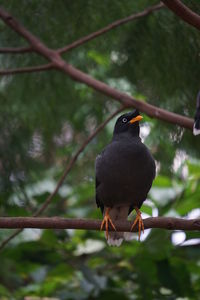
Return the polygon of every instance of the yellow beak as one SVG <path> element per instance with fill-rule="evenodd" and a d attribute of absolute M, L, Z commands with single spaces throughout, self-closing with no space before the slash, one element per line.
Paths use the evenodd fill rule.
<path fill-rule="evenodd" d="M 130 120 L 129 123 L 132 124 L 136 122 L 137 121 L 139 121 L 143 119 L 144 118 L 140 115 L 139 115 L 135 117 Z"/>

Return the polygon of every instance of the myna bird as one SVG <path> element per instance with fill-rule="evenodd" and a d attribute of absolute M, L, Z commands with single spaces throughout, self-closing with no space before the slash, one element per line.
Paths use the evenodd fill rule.
<path fill-rule="evenodd" d="M 193 133 L 195 135 L 196 135 L 200 134 L 200 91 L 199 91 L 197 96 L 196 107 L 196 111 L 194 120 Z"/>
<path fill-rule="evenodd" d="M 107 242 L 110 245 L 120 246 L 123 240 L 126 239 L 126 233 L 122 232 L 117 232 L 115 226 L 115 221 L 121 221 L 126 220 L 129 214 L 135 209 L 137 216 L 131 228 L 131 231 L 138 222 L 139 236 L 140 240 L 141 228 L 144 232 L 144 227 L 141 215 L 140 208 L 145 200 L 155 177 L 155 162 L 149 150 L 141 141 L 139 134 L 139 122 L 142 118 L 137 109 L 133 111 L 122 115 L 117 120 L 114 129 L 113 137 L 111 143 L 107 145 L 103 151 L 96 157 L 96 202 L 98 207 L 100 207 L 104 217 L 101 226 L 101 231 L 105 225 Z M 109 223 L 115 231 L 109 232 Z"/>

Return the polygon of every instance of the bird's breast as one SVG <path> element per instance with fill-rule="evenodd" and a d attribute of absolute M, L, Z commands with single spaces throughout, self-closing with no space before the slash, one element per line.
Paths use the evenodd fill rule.
<path fill-rule="evenodd" d="M 147 148 L 142 144 L 140 145 L 130 144 L 127 146 L 114 144 L 106 150 L 103 156 L 98 173 L 101 182 L 106 190 L 110 187 L 115 187 L 116 194 L 120 192 L 126 193 L 130 193 L 130 190 L 142 190 L 140 189 L 148 190 L 151 185 L 155 175 L 155 164 L 153 159 Z"/>
<path fill-rule="evenodd" d="M 155 162 L 146 146 L 140 142 L 134 143 L 120 143 L 114 142 L 106 147 L 99 160 L 97 168 L 98 179 L 100 183 L 97 189 L 97 193 L 102 202 L 107 206 L 112 205 L 134 204 L 140 207 L 142 203 L 146 198 L 148 192 L 152 184 L 152 182 L 155 176 Z"/>

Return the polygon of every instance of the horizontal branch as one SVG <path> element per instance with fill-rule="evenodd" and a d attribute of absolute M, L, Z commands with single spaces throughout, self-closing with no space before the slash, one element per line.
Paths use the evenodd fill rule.
<path fill-rule="evenodd" d="M 4 70 L 0 70 L 0 75 L 12 75 L 22 73 L 28 73 L 39 72 L 49 70 L 54 68 L 54 65 L 52 63 L 48 63 L 48 64 L 38 66 L 28 67 L 12 69 Z"/>
<path fill-rule="evenodd" d="M 171 10 L 182 19 L 186 22 L 199 30 L 200 30 L 200 16 L 194 12 L 185 5 L 179 0 L 162 0 L 163 3 Z"/>
<path fill-rule="evenodd" d="M 149 7 L 143 11 L 129 16 L 122 19 L 116 21 L 99 30 L 88 35 L 77 40 L 69 45 L 64 47 L 57 50 L 58 53 L 61 54 L 68 51 L 73 49 L 95 38 L 117 27 L 124 24 L 134 20 L 148 15 L 155 11 L 159 10 L 165 6 L 161 3 L 159 3 L 159 4 Z"/>
<path fill-rule="evenodd" d="M 23 217 L 0 217 L 0 229 L 28 228 L 53 229 L 77 229 L 100 230 L 101 220 L 79 219 L 71 219 L 55 217 L 48 218 L 44 217 L 45 218 Z M 177 218 L 165 217 L 151 217 L 143 220 L 145 229 L 154 228 L 160 228 L 170 230 L 195 230 L 200 231 L 200 219 L 195 219 L 189 220 Z M 132 222 L 128 221 L 122 222 L 117 221 L 115 224 L 117 231 L 130 232 Z M 138 231 L 137 226 L 133 231 Z M 110 230 L 113 231 L 113 228 L 110 227 Z"/>
<path fill-rule="evenodd" d="M 28 53 L 33 52 L 33 48 L 29 46 L 30 47 L 18 47 L 14 48 L 10 47 L 0 48 L 0 53 L 4 53 L 17 54 Z"/>

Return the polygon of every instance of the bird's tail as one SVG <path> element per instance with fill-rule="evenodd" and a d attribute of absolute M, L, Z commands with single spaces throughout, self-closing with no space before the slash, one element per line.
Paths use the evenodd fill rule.
<path fill-rule="evenodd" d="M 127 206 L 120 206 L 118 207 L 114 207 L 110 209 L 109 214 L 109 215 L 115 225 L 115 221 L 126 221 L 129 213 L 129 207 Z M 108 233 L 108 237 L 107 241 L 108 245 L 113 246 L 120 246 L 124 239 L 125 240 L 130 240 L 130 233 L 118 232 L 113 231 Z M 104 212 L 105 214 L 106 208 L 106 207 L 105 207 Z"/>

